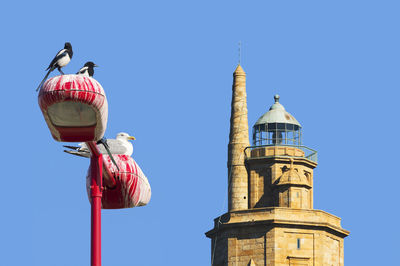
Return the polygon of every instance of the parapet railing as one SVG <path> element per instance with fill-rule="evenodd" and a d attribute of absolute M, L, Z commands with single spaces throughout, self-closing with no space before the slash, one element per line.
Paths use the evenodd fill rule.
<path fill-rule="evenodd" d="M 318 162 L 318 155 L 317 151 L 310 148 L 306 146 L 298 145 L 300 146 L 294 145 L 277 145 L 271 144 L 273 145 L 268 145 L 252 146 L 246 147 L 244 151 L 245 157 L 246 160 L 250 158 L 250 155 L 252 150 L 254 149 L 266 147 L 291 147 L 299 149 L 303 151 L 304 152 L 304 156 L 286 156 L 289 157 L 294 157 L 305 158 L 316 163 Z M 271 157 L 273 156 L 257 156 L 255 157 L 251 157 L 252 158 Z"/>

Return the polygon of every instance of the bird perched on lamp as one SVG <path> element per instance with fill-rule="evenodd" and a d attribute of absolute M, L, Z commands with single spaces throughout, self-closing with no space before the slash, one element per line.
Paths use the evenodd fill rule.
<path fill-rule="evenodd" d="M 133 152 L 133 144 L 128 140 L 135 140 L 135 137 L 131 136 L 128 133 L 122 132 L 118 133 L 115 139 L 108 139 L 104 138 L 98 141 L 97 144 L 99 149 L 102 154 L 108 154 L 107 149 L 104 148 L 105 145 L 103 143 L 105 142 L 111 154 L 115 154 L 126 155 L 131 156 Z M 80 146 L 63 146 L 72 150 L 65 150 L 66 153 L 83 157 L 90 157 L 90 152 L 85 143 L 77 144 Z M 102 146 L 100 144 L 103 144 Z"/>
<path fill-rule="evenodd" d="M 49 65 L 49 67 L 45 70 L 49 70 L 48 71 L 44 78 L 41 82 L 36 90 L 37 91 L 38 91 L 51 72 L 57 68 L 59 72 L 63 75 L 64 75 L 63 70 L 62 72 L 61 68 L 67 65 L 70 61 L 73 55 L 72 45 L 68 42 L 66 42 L 63 49 L 58 52 Z"/>
<path fill-rule="evenodd" d="M 90 61 L 87 61 L 82 68 L 75 74 L 80 75 L 81 75 L 89 77 L 93 77 L 94 73 L 94 67 L 98 67 L 99 66 Z"/>
<path fill-rule="evenodd" d="M 112 155 L 126 155 L 131 156 L 133 152 L 133 144 L 128 140 L 135 140 L 135 137 L 131 136 L 128 133 L 122 132 L 118 133 L 115 139 L 109 139 L 103 138 L 97 142 L 97 146 L 102 154 L 108 154 L 113 162 L 116 166 L 118 168 L 117 164 L 114 159 Z M 89 150 L 85 143 L 80 143 L 78 147 L 74 146 L 69 146 L 63 145 L 67 148 L 72 150 L 64 150 L 64 152 L 74 155 L 89 158 L 91 155 Z"/>

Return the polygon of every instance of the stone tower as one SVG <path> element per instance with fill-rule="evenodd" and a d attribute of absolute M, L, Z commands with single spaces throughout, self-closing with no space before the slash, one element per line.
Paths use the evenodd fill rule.
<path fill-rule="evenodd" d="M 244 155 L 244 151 L 246 147 L 250 146 L 249 142 L 247 109 L 246 82 L 246 75 L 241 66 L 239 64 L 233 74 L 232 96 L 229 140 L 228 149 L 228 185 L 229 189 L 228 198 L 228 210 L 230 211 L 234 210 L 247 209 L 248 205 L 247 195 L 248 191 L 247 172 L 244 162 L 245 157 Z"/>
<path fill-rule="evenodd" d="M 350 233 L 340 227 L 340 218 L 320 210 L 313 210 L 313 170 L 317 165 L 317 152 L 302 145 L 302 126 L 279 102 L 279 96 L 275 95 L 275 102 L 267 112 L 258 119 L 253 128 L 253 146 L 249 145 L 245 77 L 245 73 L 240 65 L 235 69 L 232 93 L 232 105 L 230 135 L 228 149 L 228 212 L 214 220 L 214 228 L 205 234 L 211 239 L 211 266 L 286 265 L 343 265 L 343 239 Z"/>

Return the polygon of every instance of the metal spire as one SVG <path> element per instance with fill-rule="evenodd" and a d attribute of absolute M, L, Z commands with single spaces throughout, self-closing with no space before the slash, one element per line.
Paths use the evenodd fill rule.
<path fill-rule="evenodd" d="M 239 55 L 238 62 L 240 66 L 241 63 L 241 41 L 239 41 L 238 46 L 238 57 Z"/>

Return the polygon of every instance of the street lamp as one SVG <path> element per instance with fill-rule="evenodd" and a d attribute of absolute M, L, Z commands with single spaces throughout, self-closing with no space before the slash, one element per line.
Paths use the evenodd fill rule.
<path fill-rule="evenodd" d="M 45 82 L 39 93 L 39 105 L 53 137 L 56 141 L 73 142 L 79 142 L 96 141 L 102 138 L 106 129 L 108 113 L 108 105 L 104 90 L 100 84 L 93 78 L 77 75 L 63 75 L 51 78 Z"/>
<path fill-rule="evenodd" d="M 54 77 L 46 81 L 40 90 L 38 98 L 40 108 L 52 135 L 56 141 L 69 142 L 85 142 L 91 153 L 91 160 L 87 176 L 87 186 L 89 198 L 91 205 L 91 266 L 101 266 L 101 208 L 110 209 L 127 208 L 146 205 L 149 201 L 151 196 L 151 189 L 147 179 L 140 168 L 131 156 L 123 155 L 113 155 L 114 160 L 118 166 L 114 165 L 109 155 L 103 155 L 98 148 L 96 143 L 103 137 L 107 125 L 108 105 L 104 90 L 100 84 L 93 78 L 79 75 L 64 75 Z"/>

